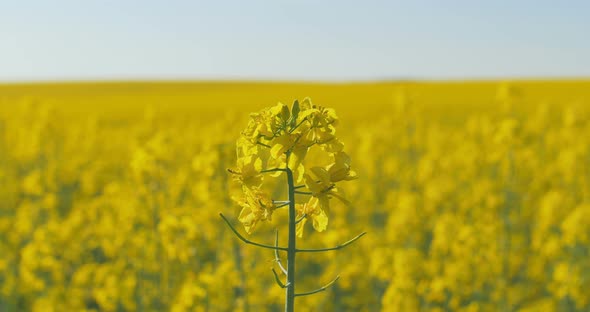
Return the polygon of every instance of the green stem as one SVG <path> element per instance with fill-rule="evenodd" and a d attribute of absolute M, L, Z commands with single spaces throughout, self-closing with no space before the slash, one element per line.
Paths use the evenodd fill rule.
<path fill-rule="evenodd" d="M 292 133 L 293 132 L 306 121 L 307 121 L 307 118 L 305 118 L 291 129 L 290 128 L 289 133 Z"/>
<path fill-rule="evenodd" d="M 305 252 L 309 253 L 316 252 L 323 252 L 337 250 L 341 249 L 351 244 L 362 237 L 363 236 L 367 234 L 367 232 L 362 232 L 362 233 L 358 235 L 350 240 L 342 244 L 338 245 L 334 247 L 327 248 L 311 249 L 296 249 L 296 252 Z"/>
<path fill-rule="evenodd" d="M 264 248 L 276 250 L 288 251 L 288 248 L 282 247 L 277 247 L 263 244 L 251 241 L 242 236 L 231 224 L 227 218 L 221 213 L 219 213 L 220 216 L 226 223 L 234 233 L 237 237 L 245 243 Z"/>
<path fill-rule="evenodd" d="M 295 186 L 292 172 L 290 168 L 285 169 L 287 175 L 289 208 L 289 228 L 288 239 L 287 262 L 287 276 L 286 291 L 285 312 L 294 312 L 295 290 L 295 266 L 296 244 L 296 222 L 295 199 Z"/>

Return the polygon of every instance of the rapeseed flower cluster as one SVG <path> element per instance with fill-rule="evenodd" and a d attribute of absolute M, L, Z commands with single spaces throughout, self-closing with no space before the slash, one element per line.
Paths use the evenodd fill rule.
<path fill-rule="evenodd" d="M 288 168 L 294 172 L 295 183 L 304 183 L 296 187 L 298 193 L 311 195 L 305 204 L 295 204 L 298 214 L 297 235 L 302 238 L 304 225 L 309 219 L 316 231 L 321 232 L 325 230 L 328 224 L 328 215 L 331 197 L 348 203 L 335 183 L 356 178 L 356 173 L 352 170 L 350 157 L 343 151 L 343 143 L 335 136 L 338 119 L 334 110 L 312 104 L 310 99 L 307 98 L 300 103 L 296 100 L 291 108 L 281 103 L 257 113 L 251 114 L 250 120 L 237 143 L 237 168 L 229 170 L 241 184 L 244 195 L 238 202 L 242 208 L 239 218 L 248 233 L 252 233 L 258 222 L 271 219 L 273 213 L 278 207 L 276 202 L 272 200 L 270 192 L 264 190 L 263 185 L 265 173 L 275 177 L 281 174 L 281 169 Z M 304 161 L 309 151 L 316 147 L 320 149 L 327 155 L 327 164 L 323 166 L 308 164 Z"/>

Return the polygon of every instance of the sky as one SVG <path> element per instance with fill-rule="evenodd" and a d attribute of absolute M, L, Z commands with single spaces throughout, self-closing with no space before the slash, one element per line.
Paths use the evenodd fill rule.
<path fill-rule="evenodd" d="M 83 80 L 173 80 L 177 79 L 202 80 L 284 80 L 339 81 L 414 79 L 468 79 L 590 77 L 590 1 L 408 1 L 332 1 L 280 0 L 216 1 L 54 0 L 48 1 L 0 0 L 0 82 Z"/>

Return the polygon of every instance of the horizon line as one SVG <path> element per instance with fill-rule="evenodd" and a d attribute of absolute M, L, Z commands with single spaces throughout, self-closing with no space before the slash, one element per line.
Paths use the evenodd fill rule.
<path fill-rule="evenodd" d="M 340 79 L 310 79 L 288 78 L 222 77 L 166 77 L 162 78 L 138 77 L 121 78 L 114 77 L 110 78 L 106 77 L 102 78 L 69 78 L 63 79 L 59 78 L 37 79 L 0 79 L 0 85 L 24 85 L 47 84 L 107 84 L 130 83 L 221 83 L 242 83 L 265 84 L 282 83 L 305 84 L 360 84 L 383 83 L 426 83 L 447 82 L 451 83 L 470 82 L 538 82 L 561 81 L 590 81 L 590 75 L 585 76 L 581 75 L 567 76 L 485 76 L 463 77 L 414 77 L 380 78 Z"/>

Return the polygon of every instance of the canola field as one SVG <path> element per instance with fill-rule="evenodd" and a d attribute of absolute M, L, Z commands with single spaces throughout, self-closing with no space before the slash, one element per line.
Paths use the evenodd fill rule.
<path fill-rule="evenodd" d="M 296 311 L 590 311 L 590 81 L 484 81 L 476 82 L 418 82 L 338 84 L 241 82 L 0 84 L 0 311 L 282 311 L 285 291 L 276 285 L 271 268 L 276 268 L 273 251 L 242 244 L 219 217 L 220 211 L 249 239 L 273 245 L 275 228 L 279 229 L 281 243 L 286 243 L 286 213 L 277 210 L 270 221 L 259 222 L 250 235 L 238 220 L 241 208 L 235 198 L 241 188 L 227 169 L 236 168 L 236 143 L 254 111 L 310 97 L 312 104 L 333 108 L 338 118 L 337 137 L 343 144 L 357 179 L 340 183 L 350 205 L 332 200 L 325 231 L 315 232 L 310 221 L 296 244 L 308 248 L 322 248 L 339 244 L 366 230 L 368 234 L 343 250 L 297 255 L 297 290 L 312 290 L 340 275 L 340 279 L 326 291 L 296 299 Z"/>

